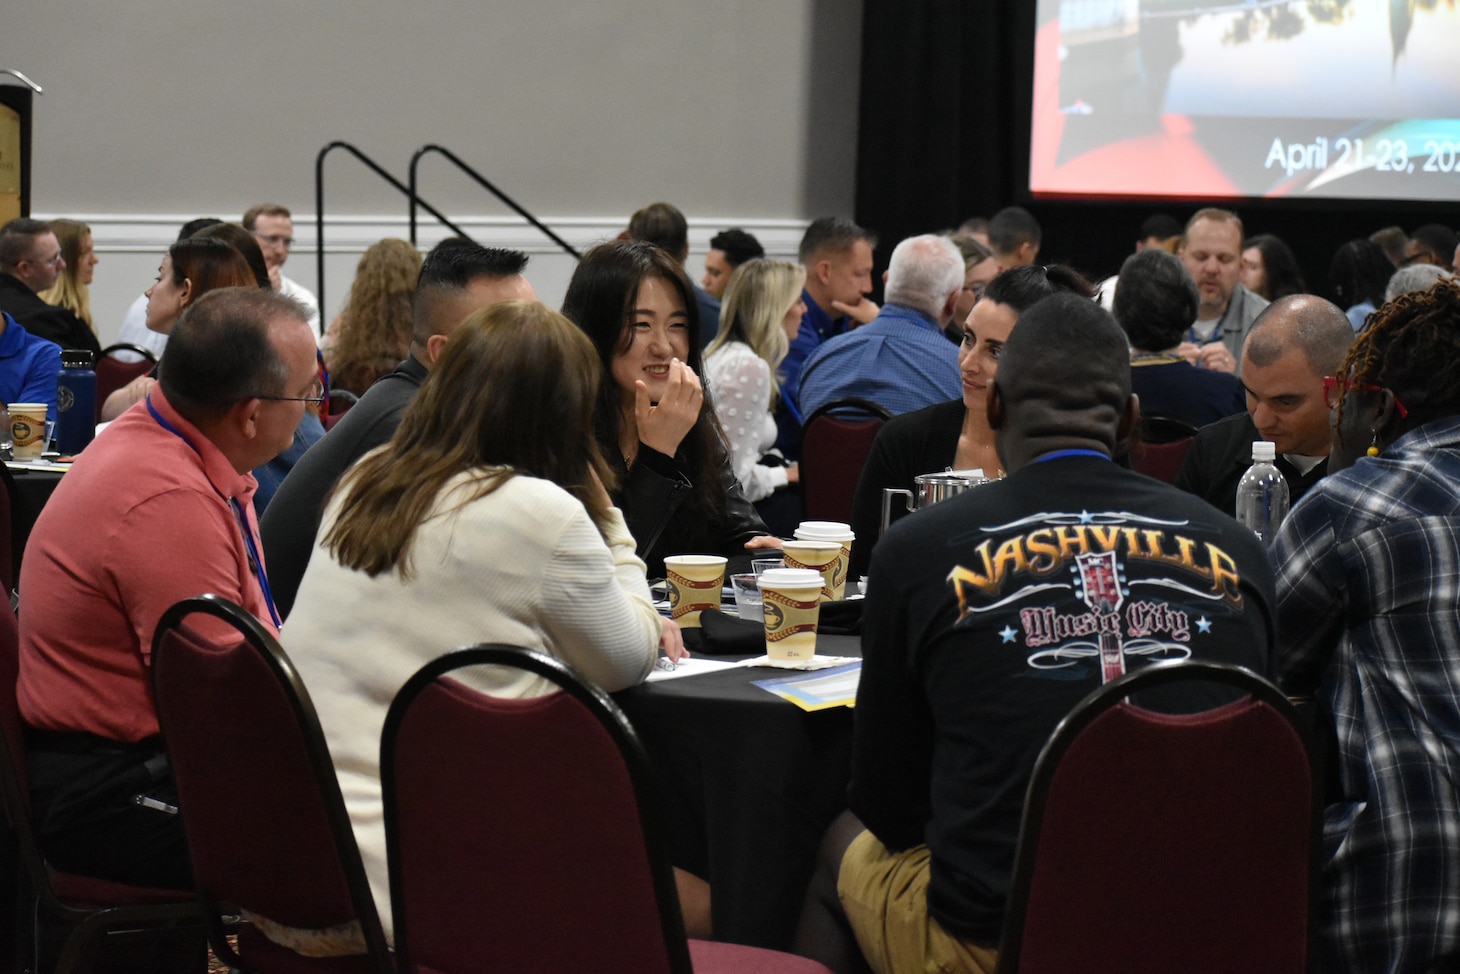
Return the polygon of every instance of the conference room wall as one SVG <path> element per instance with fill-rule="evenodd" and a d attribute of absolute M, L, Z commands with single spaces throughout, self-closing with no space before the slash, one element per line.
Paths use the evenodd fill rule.
<path fill-rule="evenodd" d="M 278 2 L 58 0 L 10 5 L 0 34 L 0 67 L 23 71 L 46 90 L 35 98 L 32 215 L 77 217 L 92 225 L 99 257 L 92 302 L 104 342 L 114 337 L 127 307 L 154 277 L 158 259 L 181 222 L 201 214 L 236 219 L 249 203 L 274 199 L 294 209 L 296 246 L 285 273 L 317 290 L 314 157 L 331 140 L 351 141 L 404 183 L 412 151 L 431 142 L 448 147 L 580 248 L 618 233 L 633 210 L 658 198 L 675 202 L 690 218 L 695 277 L 710 234 L 736 224 L 766 237 L 773 254 L 790 255 L 807 220 L 826 213 L 852 215 L 862 1 L 858 0 L 729 0 L 711 5 L 655 0 L 608 4 L 586 0 L 542 0 L 534 5 L 456 0 L 298 0 Z M 326 161 L 326 317 L 343 304 L 359 253 L 382 235 L 406 236 L 405 199 L 341 151 Z M 524 247 L 534 255 L 530 275 L 545 301 L 559 301 L 574 262 L 437 156 L 421 163 L 421 194 L 485 243 Z M 443 234 L 426 219 L 420 240 L 425 246 Z"/>

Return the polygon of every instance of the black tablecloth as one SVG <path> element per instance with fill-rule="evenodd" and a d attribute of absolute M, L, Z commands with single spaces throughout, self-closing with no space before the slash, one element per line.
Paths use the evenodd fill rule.
<path fill-rule="evenodd" d="M 657 769 L 671 819 L 675 864 L 709 880 L 715 939 L 788 950 L 824 829 L 846 805 L 853 715 L 849 707 L 808 712 L 752 684 L 756 681 L 786 675 L 784 671 L 762 668 L 741 668 L 646 685 L 615 695 L 639 733 Z M 829 655 L 860 656 L 858 637 L 824 635 L 818 638 L 817 652 Z"/>
<path fill-rule="evenodd" d="M 64 475 L 60 472 L 12 467 L 9 472 L 15 488 L 12 497 L 12 560 L 15 580 L 18 585 L 22 554 L 32 528 L 39 514 Z"/>

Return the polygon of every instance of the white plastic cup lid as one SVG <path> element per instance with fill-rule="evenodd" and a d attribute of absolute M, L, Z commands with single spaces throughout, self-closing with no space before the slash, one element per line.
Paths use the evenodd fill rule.
<path fill-rule="evenodd" d="M 759 578 L 760 588 L 815 588 L 819 590 L 823 584 L 823 578 L 820 572 L 812 569 L 780 568 L 768 570 Z"/>
<path fill-rule="evenodd" d="M 840 522 L 818 521 L 805 521 L 800 524 L 795 532 L 795 538 L 806 540 L 854 540 L 855 536 L 849 524 Z"/>

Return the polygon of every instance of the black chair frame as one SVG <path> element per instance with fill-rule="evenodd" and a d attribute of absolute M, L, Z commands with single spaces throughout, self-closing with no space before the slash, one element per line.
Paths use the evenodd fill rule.
<path fill-rule="evenodd" d="M 396 796 L 395 748 L 400 726 L 413 702 L 425 688 L 455 669 L 483 665 L 515 667 L 546 679 L 579 702 L 596 718 L 618 747 L 628 771 L 637 802 L 649 867 L 671 970 L 676 974 L 693 974 L 667 842 L 667 822 L 659 807 L 657 779 L 646 752 L 629 720 L 607 694 L 581 677 L 571 666 L 545 653 L 505 644 L 478 644 L 451 652 L 426 664 L 403 685 L 391 704 L 383 726 L 380 762 L 397 963 L 400 972 L 412 971 L 404 899 L 398 866 L 399 842 Z"/>
<path fill-rule="evenodd" d="M 153 673 L 154 689 L 159 667 L 166 666 L 166 652 L 159 653 L 165 633 L 180 626 L 184 619 L 193 614 L 211 615 L 230 624 L 247 644 L 264 659 L 285 691 L 301 729 L 309 762 L 314 771 L 349 892 L 371 961 L 380 974 L 394 974 L 389 950 L 359 852 L 352 839 L 354 835 L 322 728 L 305 685 L 283 648 L 252 614 L 221 596 L 206 594 L 177 602 L 164 613 L 155 630 L 153 645 Z M 202 907 L 209 943 L 218 959 L 237 971 L 249 969 L 227 941 L 226 909 L 211 892 L 200 885 L 196 894 Z M 186 808 L 179 808 L 179 814 L 186 829 Z"/>
<path fill-rule="evenodd" d="M 1322 785 L 1313 737 L 1295 707 L 1276 686 L 1245 667 L 1217 661 L 1183 660 L 1153 663 L 1119 677 L 1091 692 L 1059 723 L 1037 759 L 1027 793 L 1016 850 L 1013 876 L 999 947 L 998 974 L 1015 974 L 1018 970 L 1029 895 L 1036 865 L 1041 826 L 1053 779 L 1062 758 L 1087 725 L 1134 694 L 1177 682 L 1200 681 L 1232 686 L 1274 709 L 1292 728 L 1301 741 L 1309 765 L 1310 795 L 1308 902 L 1307 906 L 1310 968 L 1314 955 L 1313 946 L 1317 920 L 1322 813 Z"/>
<path fill-rule="evenodd" d="M 891 419 L 892 415 L 888 410 L 876 403 L 860 397 L 844 397 L 824 404 L 808 415 L 802 425 L 803 431 L 812 421 L 828 414 L 835 413 L 844 418 L 855 420 L 860 419 L 872 420 L 877 419 L 884 421 Z"/>
<path fill-rule="evenodd" d="M 155 365 L 158 360 L 157 355 L 149 349 L 143 346 L 128 342 L 117 342 L 108 346 L 101 351 L 98 360 L 109 357 L 112 352 L 126 351 L 135 353 Z"/>

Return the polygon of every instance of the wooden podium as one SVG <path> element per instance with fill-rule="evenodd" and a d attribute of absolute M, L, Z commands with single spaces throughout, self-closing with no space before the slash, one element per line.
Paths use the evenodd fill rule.
<path fill-rule="evenodd" d="M 18 71 L 0 68 L 0 224 L 30 213 L 33 95 L 43 90 Z M 19 84 L 9 82 L 11 78 L 17 79 Z"/>

